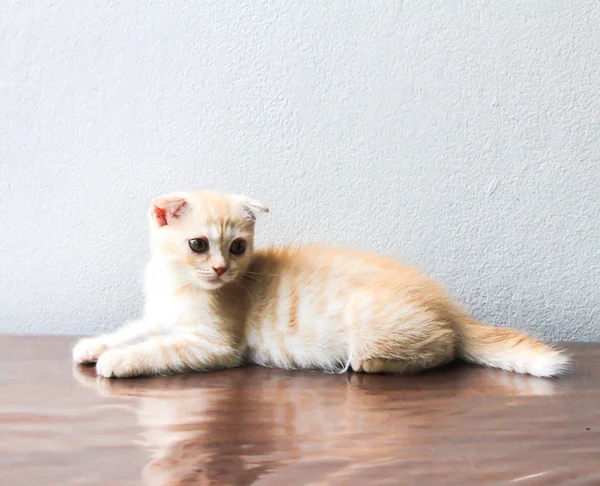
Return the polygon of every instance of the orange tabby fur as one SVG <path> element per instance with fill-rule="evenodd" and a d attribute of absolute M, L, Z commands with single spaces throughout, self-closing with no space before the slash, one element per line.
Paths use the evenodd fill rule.
<path fill-rule="evenodd" d="M 346 249 L 311 246 L 253 251 L 254 225 L 258 213 L 269 211 L 262 203 L 243 196 L 209 192 L 188 192 L 167 195 L 153 200 L 151 211 L 151 242 L 152 256 L 147 268 L 146 285 L 147 300 L 145 317 L 113 333 L 80 341 L 73 351 L 74 361 L 82 363 L 96 363 L 97 373 L 107 377 L 125 377 L 237 366 L 245 361 L 286 368 L 312 368 L 333 371 L 351 370 L 368 373 L 415 372 L 441 365 L 457 358 L 510 371 L 548 377 L 563 373 L 568 368 L 568 358 L 561 352 L 517 331 L 486 326 L 469 317 L 436 283 L 416 270 L 391 259 Z M 189 239 L 206 238 L 208 250 L 198 254 L 190 249 Z M 232 241 L 246 242 L 246 252 L 237 256 L 230 250 Z"/>

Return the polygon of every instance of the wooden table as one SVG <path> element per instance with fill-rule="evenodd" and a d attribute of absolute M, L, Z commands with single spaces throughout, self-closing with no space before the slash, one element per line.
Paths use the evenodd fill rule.
<path fill-rule="evenodd" d="M 0 485 L 177 485 L 181 484 L 268 485 L 490 485 L 600 485 L 600 344 L 569 346 L 576 355 L 576 372 L 559 380 L 546 380 L 460 365 L 415 376 L 373 376 L 358 374 L 330 374 L 249 367 L 219 372 L 147 379 L 111 380 L 96 378 L 92 367 L 73 367 L 70 360 L 71 337 L 0 336 Z"/>

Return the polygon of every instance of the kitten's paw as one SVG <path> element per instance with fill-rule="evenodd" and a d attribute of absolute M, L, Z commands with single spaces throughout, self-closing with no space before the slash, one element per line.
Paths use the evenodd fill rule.
<path fill-rule="evenodd" d="M 364 371 L 363 368 L 365 361 L 363 360 L 352 360 L 351 362 L 351 366 L 352 370 L 356 372 L 360 372 Z"/>
<path fill-rule="evenodd" d="M 97 375 L 107 378 L 115 377 L 118 378 L 132 377 L 139 374 L 137 365 L 137 361 L 133 355 L 125 350 L 116 349 L 108 351 L 101 355 L 96 364 L 96 369 Z"/>
<path fill-rule="evenodd" d="M 105 341 L 100 338 L 87 338 L 79 341 L 73 349 L 72 353 L 73 361 L 80 364 L 84 364 L 95 363 L 101 355 L 108 347 Z"/>

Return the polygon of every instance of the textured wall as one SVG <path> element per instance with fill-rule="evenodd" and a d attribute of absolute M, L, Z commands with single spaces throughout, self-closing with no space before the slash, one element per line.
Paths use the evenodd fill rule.
<path fill-rule="evenodd" d="M 343 243 L 393 254 L 437 276 L 482 319 L 496 325 L 520 326 L 546 338 L 600 339 L 600 141 L 600 5 L 596 0 L 537 2 L 523 0 L 455 2 L 425 0 L 397 2 L 249 1 L 30 1 L 6 2 L 0 13 L 0 330 L 7 332 L 95 332 L 114 328 L 141 309 L 141 273 L 146 256 L 146 206 L 150 197 L 168 190 L 195 187 L 245 192 L 266 201 L 273 210 L 259 224 L 259 242 L 317 240 Z"/>

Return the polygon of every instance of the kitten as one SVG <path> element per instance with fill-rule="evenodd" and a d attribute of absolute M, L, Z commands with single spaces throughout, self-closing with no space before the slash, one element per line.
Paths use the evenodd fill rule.
<path fill-rule="evenodd" d="M 153 199 L 150 211 L 151 229 L 150 233 L 151 255 L 146 274 L 146 306 L 143 318 L 128 324 L 113 333 L 80 340 L 73 350 L 73 360 L 79 363 L 96 363 L 97 374 L 106 377 L 130 377 L 232 367 L 248 362 L 269 366 L 377 373 L 415 372 L 445 364 L 456 358 L 500 369 L 544 377 L 556 376 L 568 370 L 569 358 L 560 351 L 513 330 L 486 326 L 469 317 L 437 284 L 417 271 L 394 260 L 350 250 L 312 246 L 253 251 L 254 224 L 259 213 L 269 212 L 264 204 L 244 196 L 209 192 L 173 193 Z"/>

